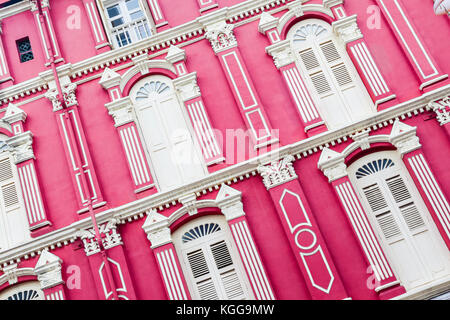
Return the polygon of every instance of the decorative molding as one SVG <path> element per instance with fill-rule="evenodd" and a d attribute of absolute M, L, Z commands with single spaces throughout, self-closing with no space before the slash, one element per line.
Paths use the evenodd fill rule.
<path fill-rule="evenodd" d="M 345 156 L 342 154 L 332 150 L 328 148 L 324 148 L 319 159 L 318 163 L 318 167 L 324 174 L 328 178 L 329 182 L 332 182 L 348 175 L 347 171 L 347 167 L 345 163 Z"/>
<path fill-rule="evenodd" d="M 220 189 L 216 198 L 216 202 L 222 212 L 225 216 L 227 221 L 230 221 L 246 215 L 243 209 L 243 204 L 241 199 L 243 194 L 239 191 L 224 184 L 223 183 Z"/>
<path fill-rule="evenodd" d="M 113 218 L 105 223 L 99 226 L 99 231 L 102 236 L 101 243 L 102 241 L 102 247 L 107 250 L 116 246 L 123 244 L 122 239 L 120 234 L 117 230 L 117 225 L 119 222 L 119 220 Z M 89 229 L 81 230 L 78 232 L 78 236 L 82 239 L 85 249 L 86 256 L 89 256 L 97 253 L 101 251 L 99 244 L 95 236 L 94 227 Z"/>
<path fill-rule="evenodd" d="M 78 101 L 77 101 L 75 92 L 76 90 L 77 85 L 74 83 L 70 82 L 66 84 L 61 86 L 62 88 L 63 97 L 66 107 L 71 107 L 77 105 L 78 105 Z M 63 109 L 60 98 L 58 99 L 59 94 L 56 88 L 51 88 L 46 92 L 45 97 L 51 101 L 53 105 L 53 112 L 55 112 Z"/>
<path fill-rule="evenodd" d="M 363 35 L 357 24 L 357 14 L 349 16 L 336 21 L 332 23 L 332 28 L 339 38 L 343 40 L 346 44 L 357 40 L 363 38 Z"/>
<path fill-rule="evenodd" d="M 263 166 L 259 166 L 257 170 L 263 178 L 263 182 L 266 188 L 269 189 L 285 183 L 298 178 L 293 167 L 293 162 L 296 159 L 291 155 L 289 155 L 280 160 L 276 160 L 272 161 L 270 165 Z"/>
<path fill-rule="evenodd" d="M 277 27 L 279 23 L 279 18 L 276 18 L 269 13 L 267 12 L 263 12 L 260 17 L 260 21 L 258 25 L 258 31 L 264 35 L 267 31 Z"/>
<path fill-rule="evenodd" d="M 323 0 L 323 6 L 328 9 L 330 9 L 335 6 L 338 5 L 339 5 L 344 3 L 344 0 Z"/>
<path fill-rule="evenodd" d="M 152 209 L 148 211 L 148 215 L 143 226 L 142 227 L 147 235 L 148 239 L 151 243 L 151 248 L 153 249 L 172 242 L 171 231 L 169 227 L 168 218 L 163 216 Z"/>
<path fill-rule="evenodd" d="M 135 117 L 133 111 L 133 104 L 129 96 L 128 96 L 113 101 L 105 104 L 105 106 L 108 110 L 108 114 L 113 117 L 115 123 L 115 127 L 119 127 L 125 124 L 135 121 Z"/>
<path fill-rule="evenodd" d="M 234 47 L 237 47 L 237 41 L 234 35 L 233 30 L 235 26 L 231 24 L 227 24 L 224 20 L 207 26 L 206 27 L 207 32 L 205 33 L 205 37 L 209 40 L 213 49 L 216 54 Z"/>
<path fill-rule="evenodd" d="M 266 47 L 266 52 L 273 58 L 275 65 L 278 69 L 285 66 L 295 62 L 295 57 L 292 51 L 291 44 L 291 40 L 283 40 Z"/>
<path fill-rule="evenodd" d="M 33 140 L 33 136 L 31 132 L 27 131 L 14 136 L 9 138 L 5 142 L 12 148 L 11 152 L 13 156 L 15 165 L 25 161 L 30 159 L 34 159 L 34 154 L 32 146 Z"/>
<path fill-rule="evenodd" d="M 17 272 L 18 270 L 17 266 L 19 266 L 15 263 L 6 266 L 2 268 L 3 271 L 9 284 L 10 285 L 16 284 L 18 281 L 18 276 L 19 276 Z"/>
<path fill-rule="evenodd" d="M 47 250 L 43 250 L 37 263 L 34 269 L 34 271 L 36 274 L 43 290 L 48 289 L 60 284 L 64 283 L 62 279 L 61 266 L 62 260 L 57 256 L 51 253 Z"/>
<path fill-rule="evenodd" d="M 169 49 L 168 53 L 165 58 L 168 62 L 173 64 L 181 61 L 185 61 L 186 59 L 186 54 L 185 50 L 181 49 L 178 47 L 174 45 L 171 45 Z"/>
<path fill-rule="evenodd" d="M 390 142 L 395 146 L 402 155 L 413 151 L 421 148 L 421 143 L 420 145 L 419 139 L 416 134 L 417 127 L 412 127 L 401 122 L 398 119 L 394 124 L 391 132 L 389 138 Z"/>
<path fill-rule="evenodd" d="M 355 142 L 359 144 L 359 146 L 362 150 L 366 150 L 370 148 L 369 135 L 370 130 L 364 130 L 351 135 L 351 137 Z"/>
<path fill-rule="evenodd" d="M 15 104 L 11 103 L 10 102 L 2 119 L 2 120 L 10 125 L 14 123 L 19 121 L 23 122 L 27 119 L 27 115 L 22 109 L 18 108 Z"/>
<path fill-rule="evenodd" d="M 99 82 L 100 85 L 105 89 L 109 89 L 111 88 L 119 85 L 121 80 L 121 75 L 107 67 L 106 67 Z"/>
<path fill-rule="evenodd" d="M 139 70 L 142 75 L 145 75 L 149 73 L 149 67 L 146 62 L 150 59 L 149 58 L 148 54 L 144 53 L 144 54 L 139 55 L 131 59 L 133 62 L 133 63 Z"/>
<path fill-rule="evenodd" d="M 172 82 L 175 88 L 184 102 L 188 101 L 201 96 L 200 88 L 197 84 L 197 75 L 196 71 L 191 73 L 187 74 L 172 80 Z"/>
<path fill-rule="evenodd" d="M 428 107 L 436 113 L 436 118 L 440 125 L 442 126 L 447 124 L 450 123 L 450 96 L 445 97 L 445 98 L 438 102 L 429 102 Z"/>
<path fill-rule="evenodd" d="M 300 0 L 296 0 L 298 1 L 294 1 L 288 4 L 287 6 L 289 10 L 294 16 L 299 17 L 300 17 L 304 15 L 303 4 L 304 1 Z"/>
<path fill-rule="evenodd" d="M 194 192 L 193 194 L 188 194 L 181 197 L 180 197 L 178 201 L 182 204 L 184 209 L 187 211 L 190 216 L 192 216 L 198 213 L 198 209 L 196 204 L 197 198 Z"/>

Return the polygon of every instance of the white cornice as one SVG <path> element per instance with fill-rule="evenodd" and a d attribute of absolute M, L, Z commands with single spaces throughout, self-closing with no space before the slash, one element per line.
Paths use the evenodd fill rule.
<path fill-rule="evenodd" d="M 11 5 L 10 5 L 1 9 L 0 10 L 0 20 L 31 9 L 31 5 L 29 1 L 22 1 L 15 4 Z"/>
<path fill-rule="evenodd" d="M 299 159 L 348 140 L 354 133 L 363 131 L 369 128 L 373 131 L 391 125 L 398 119 L 402 120 L 430 109 L 426 106 L 431 101 L 442 99 L 450 94 L 450 84 L 418 97 L 377 113 L 363 120 L 339 129 L 332 130 L 283 147 L 254 158 L 220 170 L 200 179 L 167 192 L 158 193 L 115 208 L 109 209 L 97 214 L 96 217 L 99 224 L 106 222 L 113 218 L 117 219 L 124 223 L 144 217 L 148 211 L 152 209 L 162 211 L 170 206 L 178 204 L 178 199 L 189 193 L 194 193 L 198 196 L 214 190 L 219 190 L 223 183 L 230 185 L 246 178 L 257 175 L 258 166 L 268 164 L 275 159 L 281 159 L 291 154 Z M 20 260 L 24 257 L 34 256 L 45 248 L 53 249 L 74 241 L 77 237 L 77 231 L 92 227 L 90 218 L 86 218 L 70 225 L 48 233 L 16 247 L 0 253 L 0 265 Z"/>

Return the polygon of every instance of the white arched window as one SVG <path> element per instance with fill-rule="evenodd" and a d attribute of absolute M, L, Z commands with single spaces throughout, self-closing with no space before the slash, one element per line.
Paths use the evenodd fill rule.
<path fill-rule="evenodd" d="M 194 220 L 188 223 L 176 231 L 173 236 L 175 246 L 191 295 L 194 300 L 244 300 L 253 299 L 249 283 L 242 265 L 238 252 L 235 247 L 227 222 L 223 216 L 206 216 Z"/>
<path fill-rule="evenodd" d="M 287 38 L 291 39 L 293 49 L 295 53 L 298 67 L 320 113 L 328 128 L 337 128 L 351 123 L 366 117 L 375 111 L 375 107 L 367 91 L 349 57 L 345 48 L 345 44 L 336 37 L 328 23 L 318 19 L 309 19 L 300 22 L 293 26 L 288 33 Z"/>
<path fill-rule="evenodd" d="M 23 283 L 15 285 L 0 292 L 0 300 L 44 300 L 44 294 L 41 289 L 40 281 L 28 281 Z"/>
<path fill-rule="evenodd" d="M 29 226 L 26 214 L 16 166 L 15 165 L 8 145 L 2 141 L 0 141 L 0 252 L 31 239 L 29 230 Z"/>
<path fill-rule="evenodd" d="M 166 190 L 192 181 L 202 177 L 206 174 L 206 168 L 199 146 L 194 142 L 192 129 L 183 105 L 178 98 L 170 78 L 160 75 L 154 75 L 141 80 L 131 89 L 130 93 L 140 128 L 149 154 L 155 177 L 161 190 Z"/>
<path fill-rule="evenodd" d="M 397 152 L 393 151 L 384 151 L 368 155 L 358 160 L 349 166 L 349 177 L 358 192 L 362 204 L 390 262 L 398 278 L 407 290 L 415 288 L 441 278 L 450 274 L 450 255 L 421 197 Z"/>

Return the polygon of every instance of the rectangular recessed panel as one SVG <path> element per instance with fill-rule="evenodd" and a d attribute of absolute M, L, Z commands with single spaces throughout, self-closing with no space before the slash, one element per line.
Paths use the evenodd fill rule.
<path fill-rule="evenodd" d="M 377 215 L 377 220 L 380 227 L 384 236 L 386 239 L 390 239 L 397 236 L 401 234 L 401 232 L 392 214 L 389 211 L 385 213 L 378 216 Z"/>
<path fill-rule="evenodd" d="M 221 279 L 226 293 L 227 299 L 232 300 L 242 299 L 245 298 L 243 289 L 240 282 L 239 278 L 235 270 L 234 269 L 225 273 L 221 274 Z"/>
<path fill-rule="evenodd" d="M 322 71 L 319 72 L 310 76 L 314 86 L 316 90 L 319 95 L 327 93 L 331 91 L 331 89 L 327 79 Z"/>
<path fill-rule="evenodd" d="M 411 198 L 411 196 L 403 180 L 400 176 L 396 176 L 386 180 L 386 182 L 396 202 L 399 203 L 403 201 L 407 200 Z"/>
<path fill-rule="evenodd" d="M 212 279 L 208 279 L 201 282 L 197 283 L 197 287 L 200 297 L 201 300 L 218 300 L 219 298 L 217 294 L 217 291 L 213 282 Z"/>
<path fill-rule="evenodd" d="M 373 212 L 379 211 L 379 210 L 387 208 L 387 203 L 378 185 L 375 184 L 367 187 L 363 189 L 363 191 Z"/>
<path fill-rule="evenodd" d="M 13 176 L 10 160 L 9 159 L 5 159 L 0 161 L 0 182 L 5 181 L 14 177 Z"/>
<path fill-rule="evenodd" d="M 336 80 L 341 87 L 352 83 L 352 79 L 344 63 L 340 64 L 331 68 Z"/>
<path fill-rule="evenodd" d="M 327 42 L 320 45 L 320 47 L 328 63 L 338 60 L 341 58 L 333 42 L 331 41 Z"/>
<path fill-rule="evenodd" d="M 216 265 L 219 270 L 233 264 L 233 262 L 226 244 L 223 240 L 221 242 L 211 245 L 211 249 Z"/>
<path fill-rule="evenodd" d="M 5 206 L 7 207 L 18 204 L 20 202 L 19 201 L 15 184 L 11 183 L 12 184 L 6 185 L 1 187 L 2 190 L 2 194 Z"/>
<path fill-rule="evenodd" d="M 413 202 L 412 202 L 408 204 L 400 207 L 401 212 L 404 219 L 410 231 L 413 231 L 426 225 L 420 213 L 417 208 Z"/>
<path fill-rule="evenodd" d="M 300 52 L 300 56 L 307 70 L 310 70 L 316 68 L 320 66 L 318 61 L 313 50 L 312 49 L 308 49 Z"/>
<path fill-rule="evenodd" d="M 187 254 L 187 257 L 193 274 L 194 278 L 197 278 L 210 273 L 203 253 L 202 250 L 198 250 Z"/>

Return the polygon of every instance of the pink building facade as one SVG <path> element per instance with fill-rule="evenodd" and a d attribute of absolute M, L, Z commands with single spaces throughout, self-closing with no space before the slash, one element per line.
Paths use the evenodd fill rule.
<path fill-rule="evenodd" d="M 450 26 L 448 1 L 392 0 L 13 0 L 0 3 L 0 299 L 91 300 L 190 300 L 218 299 L 273 300 L 325 300 L 448 299 L 450 290 L 450 174 L 447 161 L 450 150 L 450 61 L 448 57 Z"/>

